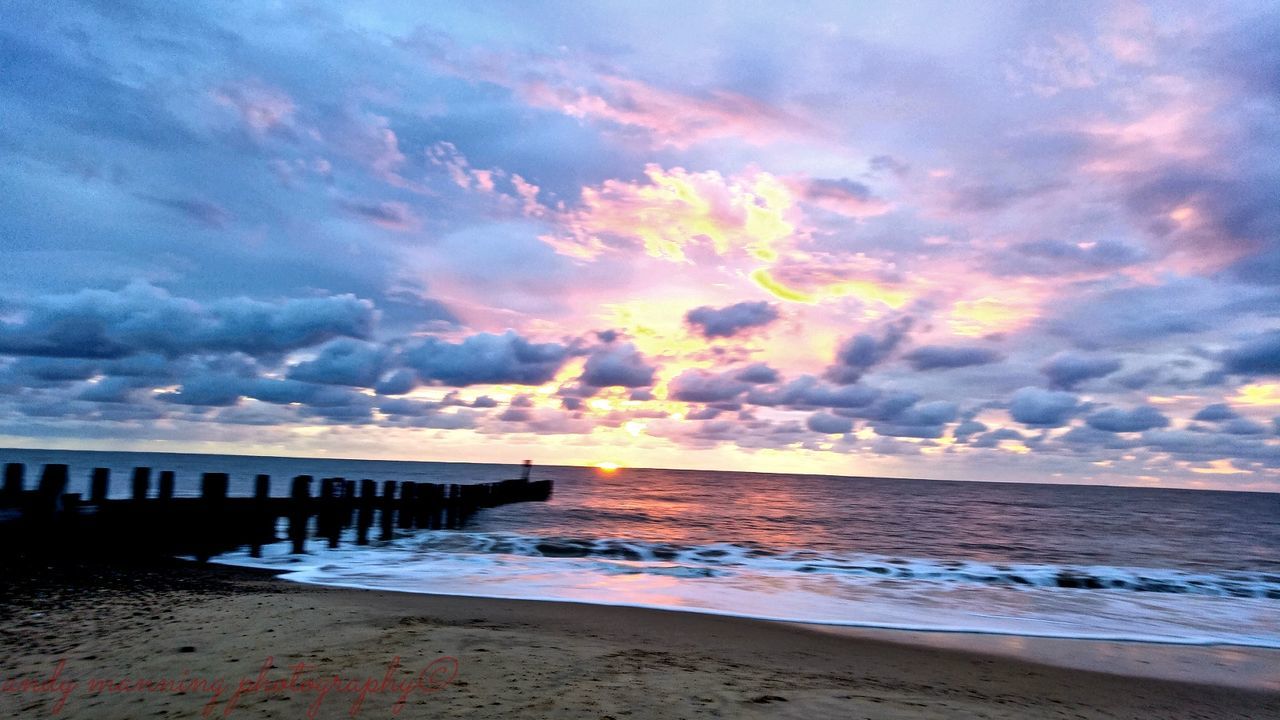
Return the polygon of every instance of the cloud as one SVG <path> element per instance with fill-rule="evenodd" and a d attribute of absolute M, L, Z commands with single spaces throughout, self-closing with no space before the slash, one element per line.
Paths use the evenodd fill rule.
<path fill-rule="evenodd" d="M 882 396 L 880 391 L 870 387 L 854 384 L 834 386 L 828 385 L 811 376 L 801 376 L 780 387 L 751 387 L 746 397 L 746 403 L 766 407 L 785 407 L 799 409 L 809 409 L 821 407 L 843 409 L 864 408 L 869 406 Z"/>
<path fill-rule="evenodd" d="M 763 327 L 778 319 L 779 314 L 776 306 L 764 301 L 757 302 L 742 302 L 720 308 L 702 306 L 689 311 L 684 318 L 688 323 L 699 328 L 700 333 L 706 338 L 731 337 L 751 328 Z"/>
<path fill-rule="evenodd" d="M 988 430 L 988 426 L 980 421 L 970 420 L 963 421 L 953 430 L 953 434 L 957 442 L 966 442 L 970 436 L 980 433 L 984 433 Z"/>
<path fill-rule="evenodd" d="M 833 381 L 846 384 L 857 382 L 863 374 L 876 365 L 886 360 L 903 339 L 912 322 L 910 318 L 904 318 L 888 324 L 878 337 L 869 333 L 858 334 L 845 341 L 837 351 L 836 364 L 828 370 L 828 375 Z"/>
<path fill-rule="evenodd" d="M 351 214 L 386 229 L 402 232 L 417 230 L 421 225 L 421 220 L 417 217 L 406 203 L 397 201 L 366 202 L 342 200 L 338 202 L 342 208 Z"/>
<path fill-rule="evenodd" d="M 361 338 L 370 336 L 376 316 L 371 302 L 348 295 L 288 300 L 275 304 L 242 297 L 216 300 L 204 305 L 189 299 L 173 297 L 163 289 L 138 281 L 118 291 L 84 290 L 68 295 L 43 295 L 23 304 L 23 315 L 16 321 L 0 323 L 0 353 L 73 358 L 120 358 L 139 353 L 157 353 L 172 357 L 202 352 L 243 352 L 253 356 L 286 352 L 307 347 L 341 336 Z"/>
<path fill-rule="evenodd" d="M 851 431 L 853 423 L 851 419 L 820 412 L 809 416 L 806 421 L 806 426 L 814 432 L 828 434 L 843 434 Z"/>
<path fill-rule="evenodd" d="M 619 346 L 610 346 L 592 353 L 587 360 L 580 380 L 583 384 L 593 387 L 619 387 L 634 388 L 648 386 L 653 383 L 655 368 L 647 363 L 644 358 L 630 342 Z"/>
<path fill-rule="evenodd" d="M 728 376 L 712 374 L 702 370 L 693 369 L 685 371 L 671 381 L 669 395 L 673 399 L 685 402 L 707 403 L 733 400 L 749 388 L 749 384 Z"/>
<path fill-rule="evenodd" d="M 482 333 L 470 336 L 458 343 L 453 343 L 431 336 L 405 349 L 403 356 L 406 364 L 414 369 L 423 382 L 460 387 L 476 384 L 501 384 L 540 385 L 551 380 L 569 357 L 569 347 L 555 343 L 533 343 L 510 330 L 501 335 Z"/>
<path fill-rule="evenodd" d="M 1051 387 L 1058 389 L 1071 390 L 1078 384 L 1083 381 L 1107 376 L 1119 370 L 1123 364 L 1113 357 L 1072 352 L 1063 352 L 1055 355 L 1039 368 L 1049 378 Z"/>
<path fill-rule="evenodd" d="M 888 203 L 875 197 L 870 188 L 863 184 L 846 178 L 837 179 L 811 179 L 803 185 L 802 191 L 806 200 L 826 210 L 850 217 L 866 217 L 884 214 L 890 209 Z"/>
<path fill-rule="evenodd" d="M 582 187 L 579 207 L 562 215 L 563 232 L 543 237 L 557 252 L 577 258 L 594 258 L 608 251 L 641 248 L 649 255 L 676 263 L 688 262 L 690 252 L 711 252 L 718 256 L 758 260 L 776 256 L 776 246 L 791 237 L 795 230 L 793 219 L 795 200 L 785 182 L 770 173 L 755 171 L 731 177 L 714 170 L 693 173 L 677 166 L 668 170 L 654 164 L 645 165 L 645 182 L 605 181 L 598 186 Z"/>
<path fill-rule="evenodd" d="M 290 379 L 313 383 L 365 387 L 373 387 L 378 381 L 388 361 L 389 353 L 386 348 L 378 345 L 344 338 L 332 341 L 321 348 L 316 357 L 290 367 L 288 373 Z"/>
<path fill-rule="evenodd" d="M 1085 421 L 1092 428 L 1103 431 L 1116 433 L 1123 432 L 1139 432 L 1168 426 L 1169 419 L 1153 407 L 1145 405 L 1128 410 L 1123 410 L 1119 408 L 1107 408 L 1086 416 Z"/>
<path fill-rule="evenodd" d="M 1265 425 L 1246 418 L 1233 418 L 1221 424 L 1219 429 L 1225 433 L 1233 435 L 1261 435 L 1266 434 L 1270 431 Z"/>
<path fill-rule="evenodd" d="M 1011 417 L 1016 421 L 1032 427 L 1056 427 L 1064 424 L 1079 410 L 1079 402 L 1076 396 L 1067 392 L 1046 390 L 1033 387 L 1024 387 L 1014 393 L 1011 399 L 1009 408 Z"/>
<path fill-rule="evenodd" d="M 944 433 L 946 424 L 955 420 L 958 414 L 958 406 L 952 401 L 933 401 L 925 403 L 912 404 L 882 421 L 873 422 L 872 426 L 877 434 L 884 436 L 927 438 L 940 438 Z"/>
<path fill-rule="evenodd" d="M 229 212 L 216 204 L 204 200 L 161 197 L 141 193 L 136 196 L 148 202 L 173 210 L 207 227 L 215 229 L 222 229 L 226 227 L 232 218 Z"/>
<path fill-rule="evenodd" d="M 1235 348 L 1226 351 L 1223 355 L 1223 369 L 1229 373 L 1245 375 L 1271 375 L 1280 374 L 1280 330 L 1273 330 L 1258 335 Z"/>
<path fill-rule="evenodd" d="M 1227 403 L 1214 403 L 1204 407 L 1195 414 L 1192 419 L 1197 421 L 1216 422 L 1230 420 L 1240 417 Z"/>
<path fill-rule="evenodd" d="M 968 346 L 956 346 L 928 345 L 915 349 L 904 356 L 916 371 L 925 371 L 937 369 L 946 369 L 988 364 L 998 362 L 1001 358 L 1000 354 L 993 349 Z"/>
<path fill-rule="evenodd" d="M 997 275 L 1051 277 L 1071 273 L 1107 273 L 1139 264 L 1149 257 L 1142 249 L 1118 241 L 1106 240 L 1074 243 L 1065 241 L 1044 239 L 1017 243 L 1004 252 L 994 255 L 991 260 L 991 268 Z"/>
<path fill-rule="evenodd" d="M 734 373 L 734 378 L 740 381 L 753 384 L 770 384 L 777 383 L 780 379 L 780 375 L 777 370 L 762 363 L 754 363 L 739 370 Z"/>

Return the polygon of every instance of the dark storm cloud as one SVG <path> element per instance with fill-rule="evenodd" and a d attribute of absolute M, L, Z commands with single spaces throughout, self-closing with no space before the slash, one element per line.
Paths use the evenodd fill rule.
<path fill-rule="evenodd" d="M 705 338 L 732 337 L 745 330 L 768 325 L 779 317 L 778 309 L 766 301 L 742 302 L 720 308 L 702 306 L 689 311 L 684 318 L 691 325 L 696 327 Z"/>
<path fill-rule="evenodd" d="M 119 358 L 148 351 L 173 357 L 200 352 L 240 352 L 257 355 L 280 353 L 311 346 L 338 336 L 367 337 L 372 333 L 374 314 L 372 303 L 349 295 L 294 299 L 274 304 L 245 298 L 228 298 L 204 304 L 172 296 L 158 287 L 136 282 L 119 291 L 85 290 L 69 295 L 42 296 L 23 304 L 24 316 L 15 321 L 0 323 L 0 353 L 67 358 Z"/>
<path fill-rule="evenodd" d="M 1032 427 L 1057 427 L 1066 423 L 1079 409 L 1079 402 L 1076 396 L 1067 392 L 1047 390 L 1033 387 L 1024 387 L 1012 395 L 1009 407 L 1011 417 L 1016 421 Z"/>
<path fill-rule="evenodd" d="M 432 336 L 406 348 L 404 354 L 405 362 L 416 371 L 421 381 L 459 387 L 477 384 L 504 384 L 539 385 L 552 379 L 571 354 L 567 346 L 556 343 L 532 343 L 511 330 L 501 335 L 482 333 L 470 336 L 458 343 L 452 343 Z"/>
<path fill-rule="evenodd" d="M 927 345 L 916 349 L 903 356 L 915 370 L 920 371 L 955 368 L 996 363 L 1002 358 L 994 349 L 966 346 Z"/>
<path fill-rule="evenodd" d="M 1066 390 L 1072 390 L 1083 381 L 1107 376 L 1119 370 L 1123 364 L 1117 359 L 1112 357 L 1074 352 L 1062 352 L 1051 357 L 1040 369 L 1049 379 L 1052 388 Z"/>
<path fill-rule="evenodd" d="M 1085 422 L 1091 427 L 1097 430 L 1116 433 L 1123 432 L 1139 432 L 1169 426 L 1169 419 L 1154 407 L 1143 405 L 1128 410 L 1112 407 L 1092 413 L 1085 417 Z"/>
<path fill-rule="evenodd" d="M 1245 375 L 1269 375 L 1280 374 L 1280 330 L 1273 330 L 1259 335 L 1224 353 L 1223 358 L 1223 369 L 1230 373 Z"/>
<path fill-rule="evenodd" d="M 594 387 L 621 387 L 632 388 L 648 386 L 653 383 L 655 368 L 647 363 L 645 359 L 630 342 L 597 350 L 588 357 L 580 380 L 583 384 Z"/>

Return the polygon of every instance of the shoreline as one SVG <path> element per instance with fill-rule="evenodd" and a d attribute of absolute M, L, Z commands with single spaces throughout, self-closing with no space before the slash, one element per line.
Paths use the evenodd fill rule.
<path fill-rule="evenodd" d="M 270 656 L 273 676 L 302 661 L 319 673 L 381 678 L 394 657 L 406 678 L 444 656 L 459 662 L 457 680 L 437 692 L 409 697 L 415 715 L 486 717 L 783 717 L 864 716 L 896 718 L 963 717 L 1205 717 L 1280 716 L 1280 689 L 1240 687 L 1214 682 L 1210 672 L 1173 680 L 1057 666 L 1002 654 L 977 636 L 838 628 L 739 618 L 680 611 L 527 600 L 502 600 L 328 587 L 281 580 L 274 571 L 185 563 L 116 569 L 36 569 L 0 601 L 0 680 L 46 677 L 62 658 L 66 677 L 129 676 L 158 679 L 185 669 L 191 677 L 241 679 L 255 675 Z M 193 716 L 210 700 L 199 693 L 91 694 L 76 691 L 57 717 Z M 283 696 L 257 693 L 238 702 L 233 714 L 245 717 L 290 717 L 303 714 L 316 695 L 297 691 Z M 49 716 L 52 697 L 2 692 L 0 710 L 21 717 Z M 336 695 L 320 707 L 318 717 L 349 717 L 350 698 Z M 361 712 L 371 717 L 388 716 L 395 698 L 371 695 Z M 940 647 L 958 638 L 964 647 Z"/>
<path fill-rule="evenodd" d="M 664 607 L 624 603 L 612 603 L 554 598 L 419 592 L 364 586 L 333 585 L 285 578 L 287 570 L 226 563 L 211 563 L 271 575 L 281 582 L 335 590 L 384 593 L 414 597 L 448 598 L 521 603 L 543 603 L 695 615 L 789 626 L 806 631 L 892 643 L 907 646 L 972 652 L 1066 669 L 1093 670 L 1116 676 L 1136 677 L 1280 692 L 1280 675 L 1273 670 L 1280 665 L 1280 648 L 1226 643 L 1184 643 L 1129 639 L 1060 637 L 1011 633 L 888 627 L 815 622 L 774 618 L 696 607 Z"/>

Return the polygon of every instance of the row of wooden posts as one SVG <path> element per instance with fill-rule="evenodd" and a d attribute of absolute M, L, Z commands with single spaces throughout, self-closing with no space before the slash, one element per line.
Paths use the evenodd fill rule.
<path fill-rule="evenodd" d="M 192 554 L 201 559 L 245 545 L 257 557 L 264 545 L 279 541 L 277 530 L 281 517 L 287 521 L 286 537 L 295 553 L 304 553 L 308 537 L 323 538 L 331 548 L 337 547 L 343 531 L 354 526 L 356 544 L 370 544 L 372 528 L 378 527 L 378 541 L 391 539 L 396 529 L 458 529 L 479 509 L 515 502 L 548 500 L 554 490 L 550 480 L 530 481 L 528 460 L 520 478 L 477 484 L 444 484 L 386 480 L 380 484 L 368 478 L 358 482 L 339 477 L 321 478 L 317 495 L 311 494 L 315 478 L 309 474 L 293 477 L 289 498 L 270 497 L 270 475 L 257 474 L 252 498 L 229 497 L 229 474 L 216 472 L 202 473 L 199 498 L 174 498 L 175 472 L 160 471 L 156 495 L 150 495 L 152 468 L 136 467 L 131 476 L 132 498 L 109 499 L 110 469 L 92 469 L 88 499 L 77 493 L 66 493 L 70 468 L 64 464 L 45 464 L 36 489 L 26 490 L 24 464 L 6 463 L 0 498 L 0 537 L 8 548 L 21 547 L 27 555 L 59 554 L 86 557 Z"/>

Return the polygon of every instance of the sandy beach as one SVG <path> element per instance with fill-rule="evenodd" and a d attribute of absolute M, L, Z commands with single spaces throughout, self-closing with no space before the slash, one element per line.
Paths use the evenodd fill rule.
<path fill-rule="evenodd" d="M 113 570 L 59 569 L 9 570 L 10 589 L 0 603 L 1 713 L 16 717 L 114 718 L 163 717 L 393 717 L 572 718 L 815 717 L 885 718 L 1280 718 L 1280 689 L 1227 687 L 1206 671 L 1210 684 L 1111 674 L 1053 666 L 997 654 L 1001 643 L 952 637 L 936 643 L 913 634 L 823 631 L 808 627 L 676 612 L 557 603 L 478 599 L 324 588 L 285 582 L 261 572 L 177 563 L 170 566 Z M 1258 650 L 1253 660 L 1264 665 L 1276 655 Z M 1105 658 L 1095 642 L 1085 654 Z"/>

